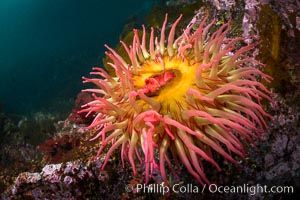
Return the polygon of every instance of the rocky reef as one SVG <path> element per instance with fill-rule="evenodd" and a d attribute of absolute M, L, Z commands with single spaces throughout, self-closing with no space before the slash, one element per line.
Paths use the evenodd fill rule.
<path fill-rule="evenodd" d="M 212 15 L 217 18 L 217 23 L 223 23 L 226 16 L 232 16 L 232 34 L 249 36 L 261 41 L 261 45 L 256 52 L 257 58 L 266 64 L 265 73 L 272 75 L 274 79 L 268 86 L 274 93 L 273 102 L 265 108 L 273 116 L 273 120 L 268 122 L 269 127 L 266 134 L 262 137 L 262 141 L 256 141 L 257 150 L 252 146 L 248 146 L 248 158 L 238 167 L 226 161 L 220 164 L 223 170 L 219 173 L 214 169 L 205 171 L 213 184 L 225 186 L 253 186 L 258 184 L 269 188 L 273 186 L 292 186 L 293 192 L 275 192 L 213 193 L 206 188 L 202 191 L 203 186 L 199 185 L 189 174 L 181 169 L 179 177 L 170 177 L 173 185 L 186 188 L 185 192 L 173 192 L 162 194 L 162 181 L 159 173 L 151 178 L 149 185 L 160 187 L 154 192 L 137 190 L 137 185 L 141 185 L 145 182 L 143 173 L 144 165 L 137 166 L 137 175 L 133 177 L 131 169 L 127 162 L 123 168 L 118 152 L 111 157 L 105 171 L 100 169 L 106 154 L 101 154 L 99 158 L 95 160 L 95 156 L 99 147 L 99 141 L 90 141 L 92 133 L 81 129 L 91 122 L 92 118 L 86 118 L 77 112 L 84 103 L 90 101 L 90 96 L 86 93 L 79 93 L 75 105 L 68 118 L 62 121 L 58 121 L 56 116 L 43 113 L 36 113 L 32 119 L 16 116 L 8 116 L 0 113 L 0 185 L 1 199 L 127 199 L 173 198 L 182 199 L 299 199 L 300 195 L 300 88 L 300 52 L 298 48 L 300 44 L 300 28 L 299 3 L 295 0 L 284 1 L 260 0 L 245 0 L 183 1 L 170 0 L 153 7 L 153 12 L 148 15 L 145 20 L 148 26 L 156 26 L 161 23 L 165 12 L 169 12 L 170 20 L 177 18 L 179 13 L 183 13 L 187 22 L 200 7 L 204 10 L 209 10 Z M 122 37 L 125 41 L 133 36 L 128 34 L 130 26 L 125 26 Z M 190 184 L 199 188 L 198 192 L 192 188 L 188 189 Z"/>

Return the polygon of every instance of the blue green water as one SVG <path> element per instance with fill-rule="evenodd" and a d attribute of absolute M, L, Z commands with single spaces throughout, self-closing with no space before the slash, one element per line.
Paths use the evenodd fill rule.
<path fill-rule="evenodd" d="M 143 15 L 150 11 L 155 0 L 142 1 L 138 0 L 113 0 L 109 1 L 93 0 L 0 0 L 0 109 L 6 113 L 23 114 L 27 114 L 41 110 L 51 112 L 62 109 L 75 99 L 77 93 L 84 87 L 81 82 L 81 76 L 88 74 L 92 66 L 102 66 L 102 59 L 104 55 L 104 49 L 103 45 L 106 43 L 113 47 L 118 43 L 120 34 L 124 25 L 131 17 L 142 21 Z"/>

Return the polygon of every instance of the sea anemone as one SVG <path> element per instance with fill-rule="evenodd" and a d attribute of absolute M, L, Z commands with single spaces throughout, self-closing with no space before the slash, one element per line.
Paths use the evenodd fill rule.
<path fill-rule="evenodd" d="M 124 160 L 128 160 L 132 167 L 133 173 L 136 174 L 136 163 L 141 162 L 145 168 L 145 183 L 151 177 L 154 169 L 158 169 L 164 182 L 168 183 L 166 168 L 166 163 L 171 171 L 176 174 L 174 165 L 180 168 L 180 160 L 186 168 L 190 174 L 202 184 L 209 182 L 204 172 L 204 161 L 221 170 L 216 160 L 216 155 L 219 154 L 232 163 L 237 163 L 237 157 L 245 159 L 244 144 L 254 144 L 253 139 L 260 138 L 267 126 L 265 119 L 272 117 L 265 112 L 262 106 L 262 98 L 271 101 L 270 92 L 259 80 L 263 79 L 269 82 L 272 78 L 258 69 L 264 65 L 252 57 L 250 53 L 258 43 L 254 43 L 246 46 L 241 45 L 246 38 L 241 37 L 233 38 L 228 37 L 230 21 L 217 27 L 214 20 L 210 21 L 207 13 L 202 19 L 198 13 L 188 25 L 181 35 L 175 38 L 175 29 L 182 17 L 181 14 L 171 27 L 166 38 L 167 13 L 160 32 L 160 37 L 155 37 L 153 27 L 151 31 L 148 45 L 145 27 L 142 25 L 142 36 L 140 40 L 139 30 L 134 30 L 133 42 L 130 46 L 120 41 L 128 55 L 128 63 L 113 49 L 105 45 L 108 50 L 106 54 L 112 61 L 109 65 L 114 69 L 114 75 L 109 74 L 101 68 L 94 68 L 91 74 L 101 76 L 96 78 L 89 78 L 83 77 L 83 82 L 89 82 L 95 84 L 97 88 L 83 90 L 92 93 L 94 100 L 84 105 L 82 112 L 96 115 L 93 121 L 86 129 L 95 131 L 96 135 L 91 140 L 102 138 L 97 157 L 107 145 L 111 145 L 106 154 L 102 169 L 106 166 L 109 158 L 115 150 L 121 147 L 121 160 L 124 168 Z"/>

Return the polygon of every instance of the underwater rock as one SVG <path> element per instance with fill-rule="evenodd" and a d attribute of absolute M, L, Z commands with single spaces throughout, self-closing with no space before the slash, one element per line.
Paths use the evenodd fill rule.
<path fill-rule="evenodd" d="M 22 173 L 17 177 L 15 182 L 12 188 L 11 187 L 11 194 L 18 198 L 21 197 L 25 194 L 35 199 L 45 198 L 50 196 L 54 199 L 59 199 L 72 198 L 77 199 L 81 197 L 85 192 L 86 187 L 81 185 L 85 182 L 89 182 L 93 183 L 97 180 L 92 171 L 88 170 L 86 166 L 78 161 L 70 162 L 64 164 L 51 164 L 47 165 L 43 168 L 41 173 L 32 173 L 26 172 Z M 76 190 L 76 194 L 72 193 Z M 8 195 L 10 192 L 7 191 Z"/>
<path fill-rule="evenodd" d="M 265 159 L 265 166 L 264 164 L 265 169 L 267 169 L 272 166 L 273 166 L 274 162 L 274 156 L 273 158 L 272 154 L 266 154 L 264 161 Z"/>
<path fill-rule="evenodd" d="M 225 10 L 229 11 L 230 10 L 235 6 L 236 6 L 236 1 L 234 0 L 209 0 L 209 2 L 210 2 L 219 10 Z"/>
<path fill-rule="evenodd" d="M 40 173 L 34 173 L 24 172 L 19 175 L 15 181 L 15 182 L 14 186 L 12 190 L 12 194 L 14 194 L 14 195 L 18 193 L 20 188 L 24 187 L 24 185 L 29 184 L 36 184 L 40 181 L 42 180 L 42 175 L 41 177 Z"/>
<path fill-rule="evenodd" d="M 300 167 L 300 146 L 298 143 L 297 145 L 291 156 L 292 158 L 292 169 L 293 171 L 291 172 L 295 172 L 299 171 Z M 296 173 L 293 174 L 296 175 Z"/>
<path fill-rule="evenodd" d="M 277 157 L 281 157 L 285 154 L 287 146 L 288 141 L 288 137 L 285 135 L 278 135 L 275 140 L 275 141 L 272 145 L 272 153 L 274 153 Z"/>
<path fill-rule="evenodd" d="M 267 180 L 273 180 L 279 177 L 281 177 L 289 174 L 287 173 L 290 173 L 290 169 L 287 162 L 282 162 L 278 164 L 277 165 L 270 169 L 271 170 L 265 173 L 265 178 L 266 176 Z"/>
<path fill-rule="evenodd" d="M 94 153 L 97 149 L 98 145 L 91 144 L 83 139 L 79 143 L 85 143 L 81 148 L 89 149 L 93 153 L 87 154 L 83 153 L 78 155 L 75 147 L 72 156 L 67 157 L 67 159 L 73 159 L 73 161 L 59 159 L 58 164 L 50 164 L 46 165 L 42 162 L 44 166 L 38 169 L 31 166 L 26 162 L 27 166 L 23 171 L 29 171 L 16 175 L 10 175 L 10 178 L 17 177 L 12 185 L 1 195 L 0 199 L 89 199 L 144 199 L 150 196 L 154 199 L 152 195 L 142 194 L 125 193 L 124 188 L 125 184 L 142 184 L 144 181 L 142 174 L 126 179 L 132 171 L 122 168 L 120 159 L 117 157 L 113 157 L 115 165 L 109 165 L 108 171 L 101 171 L 101 166 L 104 159 L 93 160 Z M 213 172 L 213 170 L 207 169 L 212 177 L 219 177 L 225 174 L 231 174 L 225 183 L 240 185 L 246 183 L 256 184 L 261 183 L 271 186 L 275 183 L 283 185 L 293 185 L 295 193 L 292 199 L 299 199 L 299 195 L 295 197 L 299 191 L 300 185 L 300 177 L 299 173 L 300 169 L 300 158 L 299 103 L 291 103 L 291 99 L 297 99 L 294 93 L 284 87 L 289 95 L 285 96 L 276 92 L 271 108 L 268 109 L 274 118 L 268 131 L 265 142 L 258 144 L 260 151 L 256 152 L 251 150 L 247 164 L 241 163 L 246 170 L 237 171 L 236 168 L 226 167 L 223 172 Z M 278 15 L 285 16 L 284 25 L 278 27 L 280 28 L 291 29 L 288 19 L 296 19 L 295 23 L 291 23 L 295 34 L 300 26 L 300 17 L 296 15 L 300 7 L 295 5 L 297 1 L 281 1 L 272 1 L 272 9 L 276 10 Z M 227 196 L 214 194 L 202 194 L 202 196 L 193 194 L 179 194 L 177 195 L 171 194 L 178 199 L 214 199 L 254 199 L 274 199 L 274 195 L 268 194 L 259 194 L 252 196 L 248 194 Z M 65 135 L 88 134 L 87 132 L 79 132 L 80 125 L 76 124 L 78 119 L 82 120 L 76 117 L 71 119 L 71 116 L 67 122 L 63 121 L 57 128 L 61 131 L 52 135 L 58 134 L 62 137 L 54 137 L 50 140 L 54 140 L 61 138 Z M 19 136 L 18 126 L 6 117 L 1 117 L 0 130 L 4 131 L 5 135 L 5 141 L 20 141 Z M 10 148 L 6 146 L 1 149 L 2 162 L 5 163 L 6 159 L 13 160 L 19 156 L 19 165 L 24 165 L 23 155 L 18 152 L 19 146 L 13 145 Z M 255 24 L 255 20 L 259 13 L 255 12 L 260 6 L 259 4 L 258 7 L 253 9 L 249 7 L 248 12 L 249 16 L 243 29 L 250 34 L 257 34 L 257 30 Z M 299 65 L 296 65 L 298 57 L 287 53 L 286 55 L 289 59 L 290 68 L 287 69 L 283 64 L 284 70 L 292 69 L 292 74 L 298 78 Z M 191 183 L 191 178 L 184 170 L 180 175 L 180 180 L 185 183 Z M 0 177 L 1 181 L 7 178 L 6 174 L 2 175 L 5 170 L 0 169 Z M 155 177 L 150 181 L 157 183 L 161 182 L 161 177 Z M 277 194 L 276 199 L 285 199 L 285 194 Z M 287 11 L 293 11 L 294 14 L 290 18 L 286 15 Z M 83 160 L 74 161 L 75 154 Z M 20 126 L 24 125 L 25 120 L 19 120 Z M 33 147 L 24 145 L 25 149 Z M 261 1 L 263 5 L 269 1 Z M 28 154 L 27 158 L 35 158 Z M 1 186 L 7 187 L 7 182 Z M 158 195 L 154 197 L 165 198 Z M 39 114 L 38 119 L 43 119 Z M 35 129 L 31 134 L 36 134 Z M 269 35 L 271 30 L 267 30 Z M 245 1 L 248 2 L 257 2 L 255 1 Z M 288 34 L 292 35 L 291 30 Z"/>
<path fill-rule="evenodd" d="M 51 183 L 57 183 L 61 181 L 61 175 L 60 177 L 61 171 L 60 173 L 61 169 L 61 164 L 49 164 L 51 165 L 47 165 L 43 168 L 42 173 L 42 175 L 45 181 L 49 181 Z"/>

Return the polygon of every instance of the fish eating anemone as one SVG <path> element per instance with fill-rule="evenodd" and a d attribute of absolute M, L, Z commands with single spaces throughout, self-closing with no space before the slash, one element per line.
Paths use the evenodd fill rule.
<path fill-rule="evenodd" d="M 95 114 L 93 122 L 84 129 L 95 131 L 95 135 L 91 140 L 101 139 L 97 158 L 107 145 L 109 146 L 102 168 L 103 170 L 114 150 L 121 149 L 121 160 L 124 168 L 125 160 L 129 162 L 135 176 L 137 162 L 145 165 L 145 183 L 152 176 L 154 169 L 158 169 L 164 182 L 168 183 L 166 165 L 177 176 L 175 168 L 180 166 L 180 161 L 192 176 L 202 184 L 210 182 L 205 174 L 204 162 L 209 163 L 218 170 L 222 170 L 215 158 L 217 154 L 223 156 L 225 160 L 237 164 L 236 157 L 245 158 L 246 154 L 244 144 L 254 144 L 254 139 L 259 139 L 267 127 L 267 119 L 272 117 L 263 109 L 262 100 L 272 101 L 270 91 L 259 81 L 262 79 L 269 82 L 273 79 L 260 70 L 264 65 L 251 56 L 251 52 L 260 43 L 255 43 L 244 46 L 240 45 L 246 38 L 241 37 L 229 38 L 230 20 L 219 27 L 215 24 L 216 19 L 210 20 L 207 12 L 202 18 L 199 12 L 177 38 L 176 28 L 181 19 L 182 15 L 172 24 L 168 34 L 166 30 L 168 15 L 166 14 L 159 36 L 155 36 L 153 27 L 148 38 L 146 30 L 144 25 L 140 34 L 135 28 L 132 44 L 128 45 L 121 41 L 122 45 L 126 52 L 128 61 L 111 48 L 105 45 L 108 50 L 105 54 L 112 60 L 108 64 L 114 71 L 114 76 L 101 68 L 94 68 L 91 74 L 98 77 L 90 78 L 83 77 L 83 82 L 96 84 L 96 88 L 83 90 L 92 93 L 94 100 L 84 105 L 80 113 Z"/>

